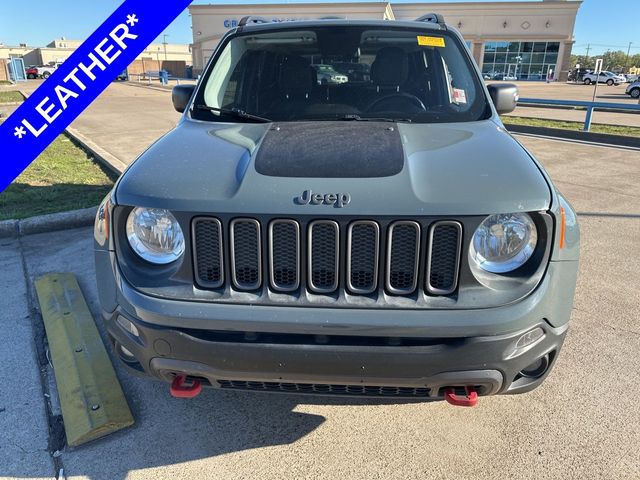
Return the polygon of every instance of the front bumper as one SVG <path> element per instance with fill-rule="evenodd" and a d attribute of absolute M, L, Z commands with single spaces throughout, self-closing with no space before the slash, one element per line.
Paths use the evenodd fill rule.
<path fill-rule="evenodd" d="M 156 298 L 138 292 L 113 270 L 101 268 L 99 272 L 112 271 L 116 277 L 98 279 L 102 296 L 112 288 L 114 310 L 103 312 L 107 328 L 121 360 L 131 370 L 170 382 L 177 373 L 187 375 L 215 388 L 367 396 L 419 397 L 425 399 L 442 399 L 444 388 L 472 386 L 482 395 L 526 392 L 540 385 L 551 369 L 562 346 L 568 327 L 578 262 L 551 262 L 542 282 L 532 294 L 517 303 L 496 308 L 471 310 L 382 310 L 236 305 L 180 301 Z M 537 327 L 544 331 L 544 336 L 525 348 L 515 349 L 521 336 Z M 546 357 L 550 366 L 536 378 L 524 376 L 519 372 Z M 115 268 L 111 252 L 97 252 Z"/>

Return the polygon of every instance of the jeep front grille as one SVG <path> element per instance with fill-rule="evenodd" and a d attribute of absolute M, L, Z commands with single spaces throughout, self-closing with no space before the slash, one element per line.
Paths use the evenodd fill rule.
<path fill-rule="evenodd" d="M 413 221 L 400 221 L 392 224 L 389 229 L 388 240 L 387 266 L 386 283 L 387 289 L 394 294 L 410 294 L 416 290 L 419 261 L 420 237 L 420 227 L 418 223 Z"/>
<path fill-rule="evenodd" d="M 232 277 L 234 284 L 238 289 L 245 290 L 253 290 L 259 288 L 261 284 L 261 267 L 262 257 L 261 250 L 260 225 L 258 221 L 251 219 L 236 219 L 231 222 L 231 235 L 230 239 L 232 247 L 231 252 L 231 265 Z"/>
<path fill-rule="evenodd" d="M 448 220 L 429 221 L 421 220 L 399 220 L 393 221 L 361 219 L 343 220 L 270 219 L 262 222 L 255 219 L 239 218 L 224 222 L 212 217 L 196 217 L 192 224 L 194 273 L 196 284 L 203 289 L 228 289 L 239 291 L 259 291 L 288 294 L 309 300 L 316 294 L 337 298 L 343 294 L 350 296 L 370 296 L 373 300 L 383 294 L 399 297 L 416 297 L 421 292 L 429 296 L 446 296 L 455 293 L 458 287 L 463 231 L 461 222 Z"/>
<path fill-rule="evenodd" d="M 300 229 L 298 223 L 293 220 L 274 220 L 269 227 L 269 260 L 270 282 L 273 289 L 277 291 L 288 292 L 297 290 L 299 286 L 300 264 Z"/>
<path fill-rule="evenodd" d="M 379 255 L 379 227 L 377 223 L 373 221 L 356 221 L 349 225 L 347 244 L 347 282 L 349 290 L 355 293 L 366 294 L 371 293 L 376 290 L 377 286 Z"/>
<path fill-rule="evenodd" d="M 339 228 L 337 222 L 326 220 L 318 220 L 311 223 L 309 227 L 309 236 L 308 240 L 309 250 L 308 257 L 309 267 L 309 286 L 312 291 L 318 293 L 329 293 L 335 291 L 338 286 L 339 256 Z"/>
<path fill-rule="evenodd" d="M 427 262 L 426 285 L 426 290 L 431 293 L 441 295 L 451 294 L 457 287 L 462 237 L 462 227 L 458 222 L 446 221 L 438 222 L 431 226 L 429 236 L 429 254 Z"/>
<path fill-rule="evenodd" d="M 218 288 L 222 286 L 224 282 L 224 275 L 222 241 L 222 230 L 220 220 L 209 218 L 196 218 L 193 222 L 193 240 L 195 273 L 198 285 L 208 288 Z"/>

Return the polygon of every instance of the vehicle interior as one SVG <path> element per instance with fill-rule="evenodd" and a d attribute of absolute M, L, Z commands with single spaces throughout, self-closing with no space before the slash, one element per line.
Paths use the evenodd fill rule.
<path fill-rule="evenodd" d="M 488 105 L 476 74 L 459 41 L 443 32 L 420 31 L 403 28 L 373 29 L 346 26 L 297 30 L 287 29 L 256 34 L 245 34 L 234 37 L 228 42 L 208 72 L 203 96 L 204 104 L 209 107 L 238 110 L 277 121 L 290 121 L 310 119 L 321 120 L 382 117 L 423 122 L 466 121 L 477 120 L 487 114 Z M 204 115 L 221 116 L 220 112 L 208 112 Z"/>

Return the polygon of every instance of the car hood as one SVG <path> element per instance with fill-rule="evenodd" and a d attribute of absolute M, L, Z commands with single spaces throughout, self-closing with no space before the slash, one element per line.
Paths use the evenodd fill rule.
<path fill-rule="evenodd" d="M 125 173 L 118 183 L 115 196 L 118 204 L 207 213 L 330 215 L 470 215 L 545 210 L 549 208 L 551 197 L 550 187 L 537 164 L 505 130 L 490 120 L 477 122 L 448 124 L 398 124 L 383 122 L 295 122 L 275 124 L 215 124 L 185 120 L 148 149 Z M 325 195 L 349 195 L 351 202 L 309 204 L 295 200 L 305 191 Z"/>

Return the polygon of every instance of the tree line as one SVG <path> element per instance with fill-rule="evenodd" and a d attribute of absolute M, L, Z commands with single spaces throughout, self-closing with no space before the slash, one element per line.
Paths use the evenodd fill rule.
<path fill-rule="evenodd" d="M 580 64 L 580 68 L 594 68 L 596 59 L 601 58 L 603 59 L 603 70 L 616 71 L 622 71 L 626 72 L 630 67 L 640 67 L 640 54 L 632 54 L 627 57 L 626 51 L 617 50 L 617 51 L 608 50 L 601 55 L 594 56 L 578 55 L 571 54 L 571 68 L 575 68 L 575 64 Z"/>

